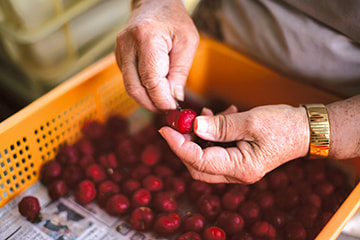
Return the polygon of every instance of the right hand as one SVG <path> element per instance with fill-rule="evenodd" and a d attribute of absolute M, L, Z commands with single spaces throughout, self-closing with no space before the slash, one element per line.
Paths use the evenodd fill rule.
<path fill-rule="evenodd" d="M 143 107 L 151 111 L 156 112 L 160 110 L 176 109 L 174 98 L 182 101 L 184 97 L 184 88 L 187 78 L 199 40 L 199 34 L 188 13 L 180 0 L 139 0 L 135 5 L 130 18 L 125 27 L 118 33 L 115 51 L 117 63 L 122 73 L 125 87 L 129 95 L 133 98 Z"/>

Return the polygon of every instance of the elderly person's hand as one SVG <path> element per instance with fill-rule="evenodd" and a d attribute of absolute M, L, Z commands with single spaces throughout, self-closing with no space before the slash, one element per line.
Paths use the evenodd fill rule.
<path fill-rule="evenodd" d="M 206 140 L 220 142 L 227 142 L 236 141 L 236 147 L 223 148 L 217 146 L 203 149 L 191 140 L 189 135 L 183 135 L 169 127 L 160 128 L 160 132 L 176 155 L 178 155 L 187 167 L 194 179 L 215 183 L 218 182 L 241 183 L 253 183 L 261 179 L 264 175 L 280 165 L 290 160 L 297 158 L 307 156 L 309 149 L 309 124 L 305 108 L 301 107 L 294 107 L 287 105 L 270 105 L 268 106 L 257 107 L 245 112 L 237 112 L 236 107 L 232 106 L 223 113 L 213 116 L 212 112 L 208 109 L 204 109 L 202 115 L 197 117 L 194 122 L 194 132 L 200 137 Z"/>
<path fill-rule="evenodd" d="M 133 2 L 132 13 L 128 22 L 118 35 L 115 50 L 116 59 L 123 76 L 125 87 L 129 95 L 135 99 L 142 106 L 151 111 L 174 109 L 176 106 L 174 99 L 183 100 L 184 96 L 184 88 L 187 76 L 190 69 L 199 40 L 199 34 L 181 0 L 139 0 Z"/>

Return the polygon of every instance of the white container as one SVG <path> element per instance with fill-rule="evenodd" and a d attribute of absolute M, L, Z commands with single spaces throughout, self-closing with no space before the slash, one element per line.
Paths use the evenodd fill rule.
<path fill-rule="evenodd" d="M 90 64 L 113 49 L 117 32 L 121 29 L 128 19 L 130 12 L 130 0 L 83 0 L 79 1 L 71 0 L 1 0 L 0 5 L 0 30 L 1 38 L 10 59 L 23 69 L 31 82 L 32 88 L 26 91 L 32 91 L 32 95 L 39 96 Z"/>

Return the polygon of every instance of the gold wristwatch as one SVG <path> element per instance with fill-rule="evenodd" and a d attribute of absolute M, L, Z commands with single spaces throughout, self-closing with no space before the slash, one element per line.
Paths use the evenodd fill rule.
<path fill-rule="evenodd" d="M 329 155 L 330 139 L 330 125 L 327 111 L 325 105 L 317 103 L 311 104 L 305 104 L 301 105 L 306 109 L 309 121 L 310 131 L 310 143 L 309 158 L 325 158 Z"/>

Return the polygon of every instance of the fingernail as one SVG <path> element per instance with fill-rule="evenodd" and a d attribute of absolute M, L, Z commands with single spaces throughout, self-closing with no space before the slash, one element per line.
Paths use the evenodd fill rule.
<path fill-rule="evenodd" d="M 174 88 L 174 96 L 177 100 L 182 101 L 184 101 L 184 87 L 181 85 L 176 85 Z"/>
<path fill-rule="evenodd" d="M 206 118 L 208 117 L 202 116 L 197 116 L 194 123 L 194 129 L 199 133 L 207 133 L 208 129 L 208 126 Z"/>
<path fill-rule="evenodd" d="M 230 109 L 236 111 L 238 111 L 237 106 L 236 106 L 232 104 L 231 103 Z"/>
<path fill-rule="evenodd" d="M 162 137 L 163 135 L 163 129 L 159 129 L 158 132 L 159 132 Z"/>
<path fill-rule="evenodd" d="M 211 112 L 211 110 L 209 108 L 205 107 L 203 107 L 201 113 L 203 115 L 204 115 Z"/>

